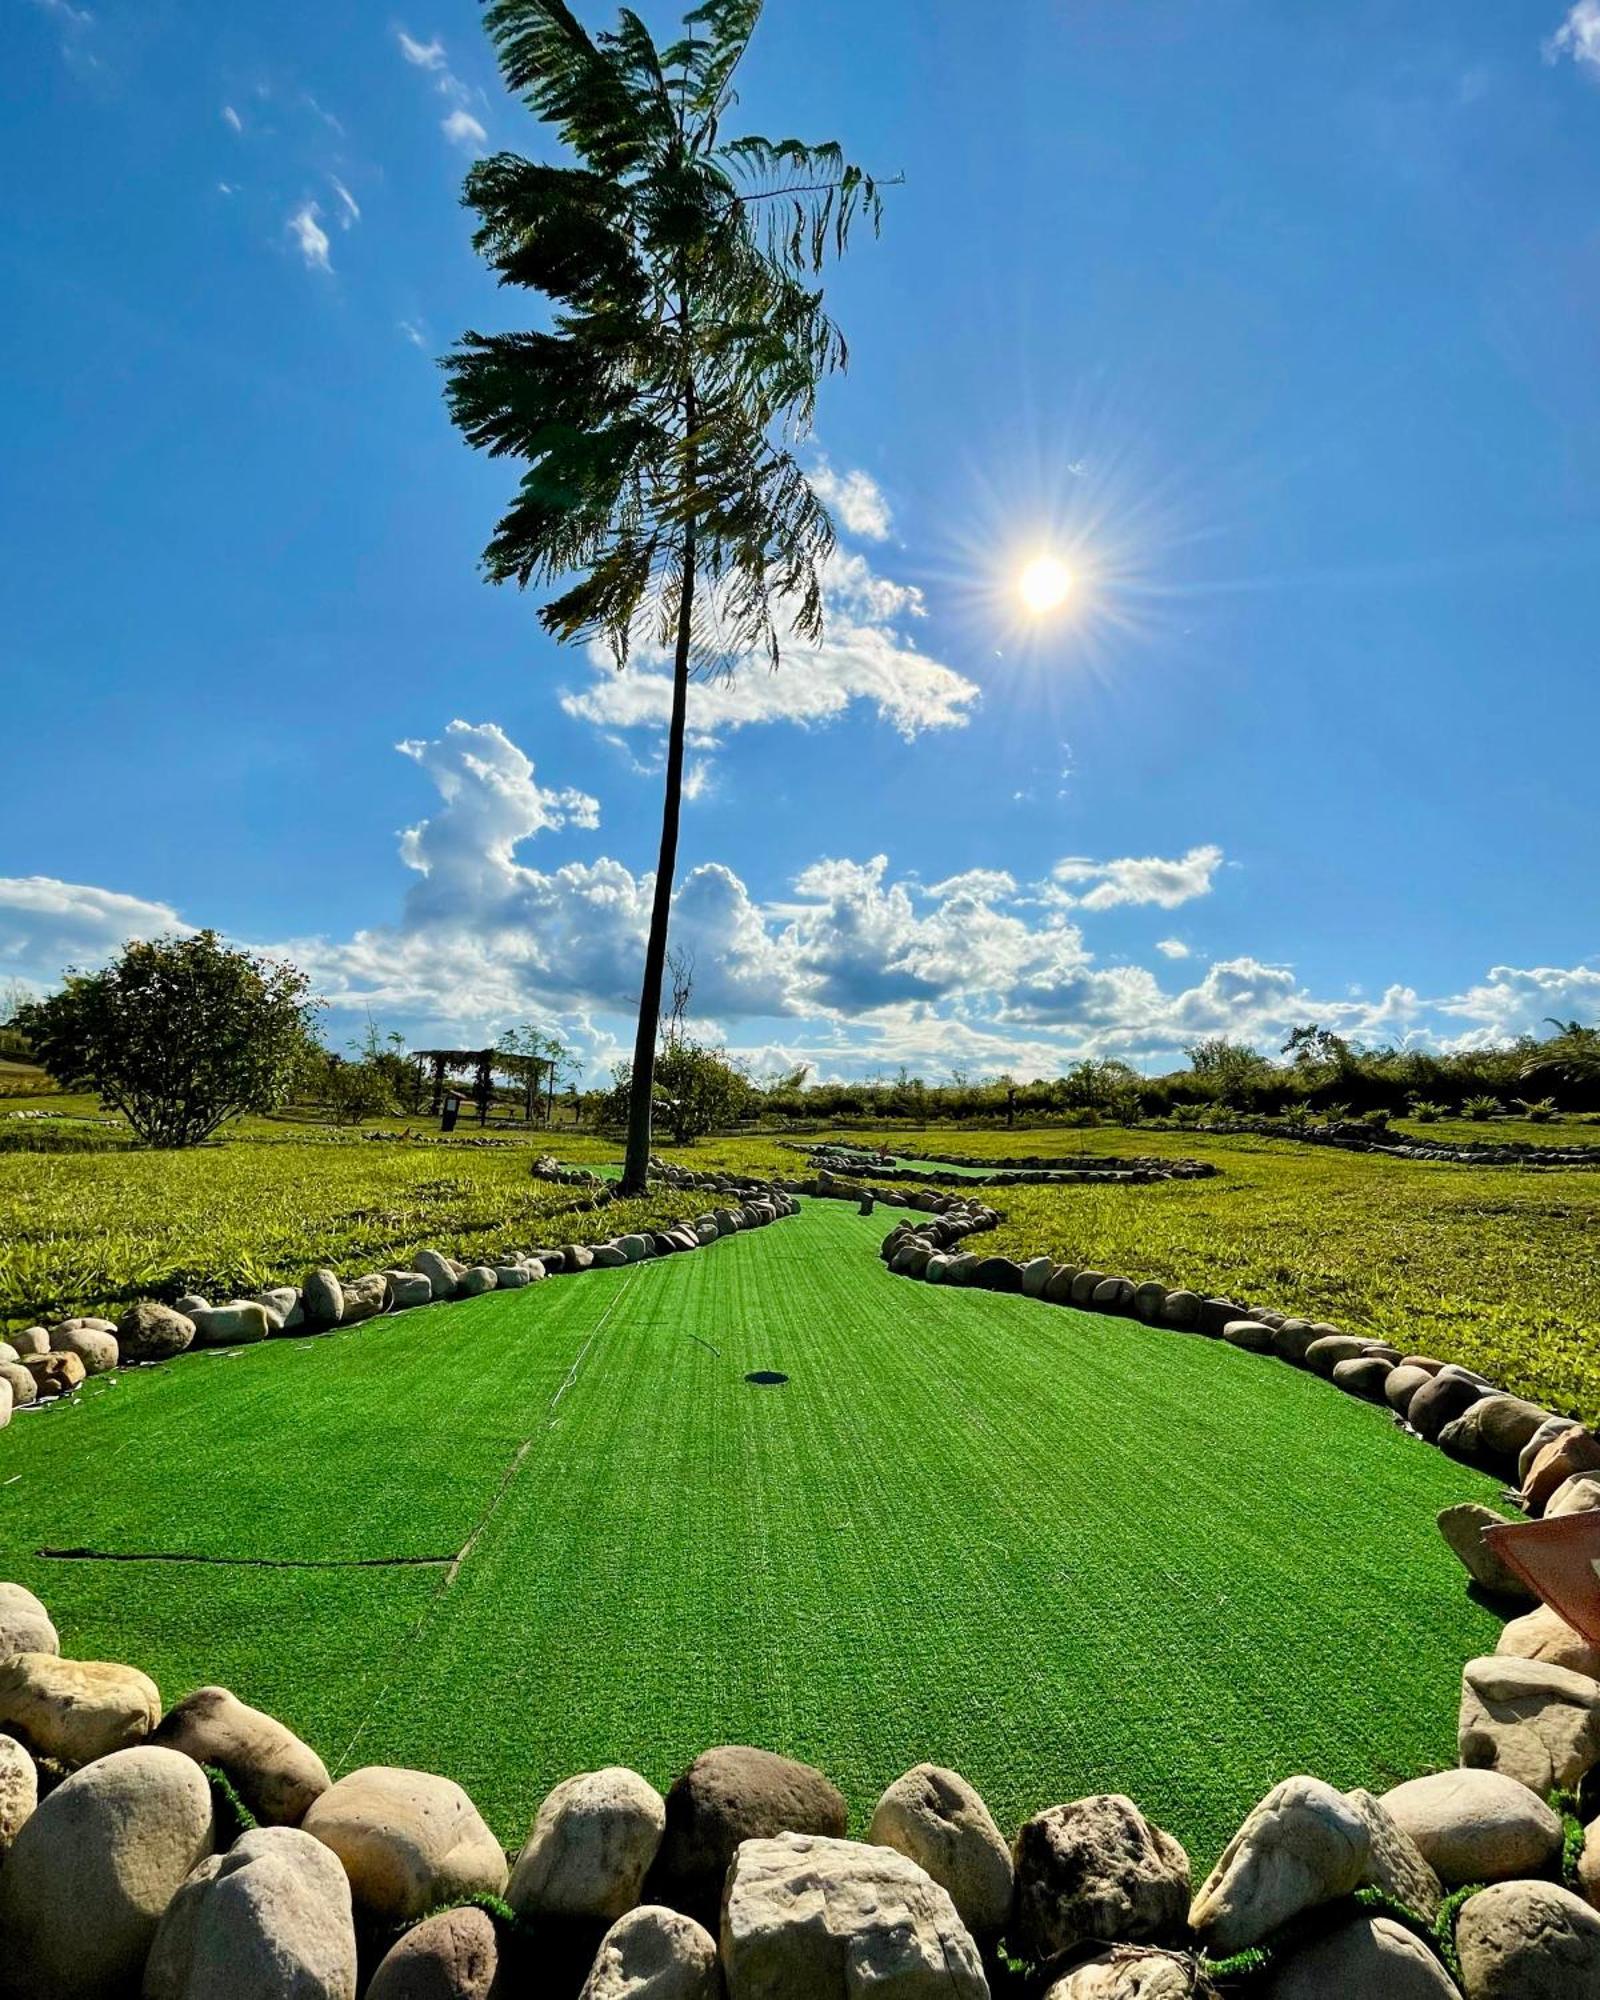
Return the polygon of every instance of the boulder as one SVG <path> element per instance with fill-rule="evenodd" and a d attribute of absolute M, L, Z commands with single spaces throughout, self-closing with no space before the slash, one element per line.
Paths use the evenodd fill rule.
<path fill-rule="evenodd" d="M 1273 1328 L 1273 1351 L 1281 1358 L 1298 1365 L 1304 1365 L 1307 1351 L 1319 1334 L 1311 1323 L 1301 1318 L 1287 1317 L 1280 1320 L 1268 1320 Z"/>
<path fill-rule="evenodd" d="M 514 1263 L 505 1263 L 492 1266 L 496 1282 L 495 1290 L 512 1290 L 524 1288 L 532 1281 L 530 1273 L 525 1265 Z"/>
<path fill-rule="evenodd" d="M 1600 1916 L 1577 1895 L 1551 1882 L 1521 1880 L 1500 1882 L 1467 1899 L 1458 1916 L 1455 1937 L 1466 2000 L 1600 2000 Z"/>
<path fill-rule="evenodd" d="M 1587 1640 L 1550 1607 L 1541 1603 L 1524 1615 L 1509 1621 L 1503 1628 L 1495 1649 L 1497 1654 L 1537 1661 L 1600 1680 L 1600 1648 Z"/>
<path fill-rule="evenodd" d="M 266 1826 L 299 1826 L 313 1801 L 329 1788 L 330 1776 L 320 1757 L 281 1722 L 241 1701 L 224 1687 L 208 1686 L 190 1693 L 165 1716 L 151 1740 L 179 1751 L 201 1763 L 223 1769 L 252 1816 Z"/>
<path fill-rule="evenodd" d="M 416 1271 L 428 1279 L 433 1299 L 440 1300 L 452 1298 L 456 1292 L 459 1274 L 455 1262 L 441 1253 L 431 1250 L 425 1250 L 416 1254 L 412 1261 Z"/>
<path fill-rule="evenodd" d="M 1516 1780 L 1489 1769 L 1446 1770 L 1409 1781 L 1384 1793 L 1381 1802 L 1448 1888 L 1479 1881 L 1493 1881 L 1543 1871 L 1562 1851 L 1563 1822 L 1547 1804 Z"/>
<path fill-rule="evenodd" d="M 342 1318 L 344 1306 L 343 1288 L 335 1272 L 327 1267 L 318 1267 L 306 1275 L 301 1288 L 302 1309 L 307 1324 L 314 1329 L 323 1330 L 338 1324 Z"/>
<path fill-rule="evenodd" d="M 1439 1877 L 1411 1837 L 1399 1825 L 1382 1801 L 1364 1789 L 1346 1793 L 1346 1800 L 1367 1826 L 1370 1847 L 1360 1886 L 1380 1889 L 1390 1900 L 1431 1924 L 1436 1918 L 1445 1893 Z"/>
<path fill-rule="evenodd" d="M 482 1908 L 469 1904 L 441 1911 L 405 1932 L 382 1960 L 367 1989 L 366 2000 L 526 2000 L 530 1990 L 506 1963 L 494 1920 Z"/>
<path fill-rule="evenodd" d="M 1273 1331 L 1263 1323 L 1250 1319 L 1235 1319 L 1227 1322 L 1222 1329 L 1222 1338 L 1230 1344 L 1251 1352 L 1268 1353 L 1275 1351 Z"/>
<path fill-rule="evenodd" d="M 1022 1268 L 1022 1294 L 1030 1298 L 1039 1298 L 1043 1294 L 1046 1284 L 1056 1268 L 1054 1260 L 1042 1255 L 1029 1260 Z"/>
<path fill-rule="evenodd" d="M 1367 1343 L 1363 1337 L 1347 1334 L 1324 1334 L 1313 1338 L 1306 1348 L 1305 1363 L 1314 1371 L 1331 1378 L 1334 1368 L 1343 1361 L 1359 1358 L 1365 1353 Z"/>
<path fill-rule="evenodd" d="M 476 1297 L 495 1290 L 498 1282 L 495 1270 L 488 1265 L 474 1265 L 464 1270 L 458 1282 L 457 1295 L 464 1298 Z"/>
<path fill-rule="evenodd" d="M 503 1896 L 509 1876 L 505 1855 L 463 1789 L 446 1778 L 404 1769 L 374 1766 L 361 1768 L 341 1778 L 313 1802 L 303 1822 L 304 1830 L 330 1847 L 344 1865 L 357 1907 L 377 1922 L 410 1922 L 442 1903 L 481 1894 Z"/>
<path fill-rule="evenodd" d="M 1045 1282 L 1041 1295 L 1046 1302 L 1059 1305 L 1072 1303 L 1072 1288 L 1078 1274 L 1077 1268 L 1069 1264 L 1064 1264 L 1057 1267 Z"/>
<path fill-rule="evenodd" d="M 1189 2000 L 1212 1989 L 1201 1984 L 1195 1962 L 1185 1954 L 1133 1945 L 1116 1945 L 1065 1974 L 1048 1987 L 1042 2000 Z"/>
<path fill-rule="evenodd" d="M 848 1820 L 844 1797 L 827 1777 L 808 1765 L 754 1747 L 724 1746 L 704 1751 L 673 1784 L 665 1800 L 665 1835 L 648 1887 L 650 1900 L 664 1902 L 709 1925 L 715 1922 L 728 1869 L 741 1842 L 790 1833 L 843 1837 Z"/>
<path fill-rule="evenodd" d="M 13 1397 L 10 1384 L 0 1377 L 0 1429 L 10 1424 L 13 1411 Z"/>
<path fill-rule="evenodd" d="M 1118 1794 L 1085 1798 L 1042 1811 L 1022 1827 L 1015 1844 L 1016 1910 L 1007 1940 L 1022 1957 L 1044 1960 L 1094 1941 L 1157 1942 L 1182 1934 L 1192 1877 L 1187 1853 L 1173 1837 L 1148 1821 L 1131 1800 Z"/>
<path fill-rule="evenodd" d="M 628 1768 L 612 1767 L 570 1778 L 554 1788 L 541 1804 L 533 1827 L 511 1873 L 507 1901 L 520 1916 L 615 1920 L 639 1904 L 643 1882 L 660 1848 L 667 1816 L 664 1801 L 643 1777 Z"/>
<path fill-rule="evenodd" d="M 1132 1312 L 1146 1324 L 1159 1324 L 1168 1295 L 1167 1287 L 1156 1281 L 1144 1281 L 1135 1288 L 1132 1303 Z"/>
<path fill-rule="evenodd" d="M 48 1353 L 40 1355 L 25 1355 L 21 1364 L 31 1376 L 35 1387 L 37 1399 L 44 1400 L 72 1394 L 86 1379 L 87 1370 L 81 1358 L 71 1353 Z"/>
<path fill-rule="evenodd" d="M 195 1311 L 209 1309 L 210 1301 L 196 1293 L 188 1293 L 181 1296 L 174 1302 L 175 1310 L 186 1316 L 192 1316 Z"/>
<path fill-rule="evenodd" d="M 1492 1769 L 1519 1780 L 1542 1797 L 1554 1789 L 1573 1789 L 1600 1757 L 1600 1684 L 1584 1675 L 1541 1662 L 1493 1654 L 1467 1663 L 1464 1669 L 1457 1745 L 1463 1767 Z"/>
<path fill-rule="evenodd" d="M 625 1267 L 630 1261 L 625 1251 L 617 1243 L 602 1243 L 593 1247 L 594 1269 L 611 1269 Z M 701 1236 L 701 1242 L 715 1240 L 716 1233 L 714 1223 L 710 1237 Z"/>
<path fill-rule="evenodd" d="M 1247 1318 L 1251 1316 L 1247 1307 L 1221 1296 L 1209 1296 L 1200 1301 L 1197 1319 L 1199 1331 L 1208 1337 L 1220 1337 L 1223 1329 L 1229 1320 Z"/>
<path fill-rule="evenodd" d="M 1544 1509 L 1545 1518 L 1554 1518 L 1577 1513 L 1600 1510 L 1600 1479 L 1590 1475 L 1574 1475 L 1557 1488 Z"/>
<path fill-rule="evenodd" d="M 1525 1480 L 1532 1465 L 1545 1445 L 1568 1430 L 1582 1428 L 1577 1419 L 1552 1415 L 1545 1420 L 1519 1454 L 1518 1473 L 1518 1484 Z"/>
<path fill-rule="evenodd" d="M 37 1401 L 39 1394 L 39 1385 L 33 1373 L 20 1361 L 0 1364 L 0 1377 L 11 1389 L 13 1407 L 24 1407 Z"/>
<path fill-rule="evenodd" d="M 128 1362 L 155 1362 L 165 1360 L 187 1349 L 195 1340 L 195 1325 L 189 1317 L 168 1306 L 154 1302 L 143 1302 L 130 1307 L 118 1322 L 117 1336 L 122 1359 Z"/>
<path fill-rule="evenodd" d="M 342 1308 L 339 1324 L 345 1326 L 359 1323 L 385 1312 L 389 1303 L 389 1285 L 383 1273 L 369 1273 L 351 1282 L 341 1284 Z"/>
<path fill-rule="evenodd" d="M 396 1269 L 382 1273 L 388 1283 L 391 1308 L 395 1310 L 413 1309 L 431 1303 L 434 1295 L 431 1279 L 422 1272 Z"/>
<path fill-rule="evenodd" d="M 13 2000 L 111 2000 L 136 1991 L 160 1919 L 185 1878 L 214 1848 L 213 1808 L 209 1784 L 197 1764 L 170 1750 L 143 1746 L 113 1752 L 69 1776 L 40 1802 L 21 1830 L 0 1877 L 0 1933 L 7 1949 L 0 1956 L 0 1991 Z"/>
<path fill-rule="evenodd" d="M 977 1948 L 965 1930 L 947 1893 L 909 1859 L 891 1848 L 799 1833 L 744 1841 L 731 1867 L 721 1920 L 721 1952 L 730 2000 L 855 2000 L 867 1993 L 880 2000 L 985 2000 L 989 1990 Z"/>
<path fill-rule="evenodd" d="M 154 1681 L 137 1669 L 119 1664 L 69 1661 L 47 1652 L 21 1652 L 0 1664 L 0 1725 L 16 1732 L 39 1754 L 69 1765 L 85 1764 L 145 1739 L 161 1719 L 160 1695 Z"/>
<path fill-rule="evenodd" d="M 96 1327 L 66 1322 L 51 1332 L 52 1353 L 76 1355 L 83 1363 L 87 1374 L 91 1375 L 111 1372 L 117 1367 L 120 1359 L 118 1343 L 115 1334 Z"/>
<path fill-rule="evenodd" d="M 1508 1394 L 1491 1393 L 1480 1397 L 1438 1434 L 1441 1446 L 1455 1455 L 1507 1471 L 1517 1462 L 1521 1451 L 1546 1421 L 1549 1413 L 1536 1404 Z"/>
<path fill-rule="evenodd" d="M 48 1355 L 51 1351 L 48 1331 L 44 1327 L 35 1326 L 13 1333 L 8 1342 L 16 1351 L 20 1359 L 25 1362 L 32 1357 Z"/>
<path fill-rule="evenodd" d="M 1070 1302 L 1076 1305 L 1089 1306 L 1092 1302 L 1095 1290 L 1108 1274 L 1091 1268 L 1083 1268 L 1076 1271 L 1070 1287 Z"/>
<path fill-rule="evenodd" d="M 1261 2000 L 1459 2000 L 1459 1991 L 1435 1954 L 1410 1931 L 1392 1919 L 1355 1914 L 1310 1941 L 1276 1956 L 1257 1990 Z"/>
<path fill-rule="evenodd" d="M 255 1295 L 255 1301 L 266 1308 L 275 1321 L 273 1332 L 298 1331 L 305 1325 L 305 1315 L 298 1288 L 291 1285 L 281 1285 L 269 1288 Z"/>
<path fill-rule="evenodd" d="M 1198 1323 L 1202 1301 L 1200 1295 L 1191 1290 L 1179 1288 L 1168 1292 L 1162 1306 L 1160 1317 L 1162 1325 L 1182 1330 L 1193 1329 Z"/>
<path fill-rule="evenodd" d="M 12 1737 L 0 1734 L 0 1865 L 10 1852 L 21 1829 L 36 1808 L 38 1797 L 38 1777 L 34 1761 L 22 1744 Z"/>
<path fill-rule="evenodd" d="M 1408 1415 L 1410 1403 L 1415 1395 L 1432 1377 L 1432 1371 L 1403 1362 L 1391 1370 L 1385 1382 L 1384 1396 L 1390 1407 L 1403 1417 Z"/>
<path fill-rule="evenodd" d="M 1334 1367 L 1331 1378 L 1334 1384 L 1345 1392 L 1373 1402 L 1384 1402 L 1387 1381 L 1393 1365 L 1387 1360 L 1374 1355 L 1363 1355 L 1339 1362 Z"/>
<path fill-rule="evenodd" d="M 196 1309 L 189 1317 L 194 1325 L 196 1342 L 201 1346 L 214 1347 L 252 1343 L 267 1339 L 273 1330 L 267 1309 L 255 1301 L 237 1300 L 222 1305 Z"/>
<path fill-rule="evenodd" d="M 641 1262 L 648 1254 L 647 1238 L 637 1233 L 629 1233 L 617 1239 L 617 1246 L 628 1263 Z M 734 1233 L 737 1226 L 727 1209 L 718 1209 L 715 1218 L 719 1236 Z"/>
<path fill-rule="evenodd" d="M 0 1661 L 19 1653 L 59 1654 L 59 1639 L 55 1628 L 42 1602 L 22 1585 L 11 1582 L 0 1582 Z"/>
<path fill-rule="evenodd" d="M 1012 1856 L 985 1803 L 972 1786 L 953 1771 L 924 1762 L 889 1785 L 874 1810 L 866 1838 L 870 1843 L 892 1847 L 912 1860 L 949 1895 L 966 1929 L 981 1942 L 1004 1930 L 1012 1908 L 1014 1873 Z"/>
<path fill-rule="evenodd" d="M 593 1266 L 593 1253 L 587 1246 L 575 1244 L 564 1245 L 562 1253 L 566 1271 L 570 1274 L 584 1273 Z M 665 1232 L 674 1249 L 685 1250 L 698 1247 L 696 1239 L 691 1235 L 675 1229 Z"/>
<path fill-rule="evenodd" d="M 1408 1407 L 1407 1420 L 1420 1435 L 1432 1442 L 1449 1423 L 1487 1393 L 1482 1385 L 1463 1371 L 1446 1367 L 1437 1373 L 1414 1394 Z"/>
<path fill-rule="evenodd" d="M 1130 1309 L 1135 1288 L 1129 1279 L 1119 1276 L 1111 1276 L 1102 1279 L 1095 1288 L 1090 1301 L 1093 1308 L 1097 1311 L 1108 1313 L 1123 1313 Z"/>
<path fill-rule="evenodd" d="M 1281 1783 L 1255 1807 L 1220 1858 L 1190 1909 L 1190 1925 L 1214 1954 L 1224 1956 L 1252 1946 L 1295 1915 L 1349 1894 L 1360 1884 L 1370 1856 L 1369 1830 L 1359 1811 L 1337 1791 L 1314 1777 L 1296 1776 Z"/>
<path fill-rule="evenodd" d="M 722 2000 L 723 1986 L 715 1941 L 703 1927 L 682 1914 L 660 1906 L 647 1905 L 634 1909 L 615 1923 L 603 1938 L 579 2000 Z"/>
<path fill-rule="evenodd" d="M 1537 1453 L 1523 1482 L 1522 1493 L 1524 1505 L 1531 1514 L 1541 1514 L 1547 1501 L 1570 1477 L 1600 1471 L 1600 1437 L 1581 1427 L 1573 1427 L 1559 1433 Z"/>
<path fill-rule="evenodd" d="M 1526 1602 L 1533 1596 L 1527 1585 L 1483 1538 L 1484 1528 L 1505 1524 L 1506 1518 L 1480 1502 L 1462 1502 L 1443 1508 L 1435 1518 L 1442 1537 L 1476 1584 L 1495 1596 Z"/>
<path fill-rule="evenodd" d="M 141 2000 L 325 2000 L 356 2000 L 357 1948 L 349 1883 L 337 1858 L 321 1843 L 293 1827 L 260 1827 L 243 1833 L 227 1853 L 208 1856 L 184 1881 L 162 1915 L 144 1972 Z"/>

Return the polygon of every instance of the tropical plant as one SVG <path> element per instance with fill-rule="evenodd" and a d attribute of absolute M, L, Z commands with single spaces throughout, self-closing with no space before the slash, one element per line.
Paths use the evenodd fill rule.
<path fill-rule="evenodd" d="M 1485 1122 L 1503 1115 L 1503 1107 L 1495 1096 L 1488 1094 L 1476 1094 L 1465 1098 L 1460 1109 L 1466 1118 L 1475 1122 Z"/>
<path fill-rule="evenodd" d="M 204 1141 L 230 1116 L 271 1109 L 285 1100 L 315 1051 L 310 1032 L 317 1006 L 308 999 L 308 980 L 295 968 L 225 946 L 211 929 L 193 935 L 132 942 L 105 970 L 89 975 L 70 970 L 61 991 L 22 1008 L 18 1019 L 38 1060 L 64 1087 L 96 1090 L 104 1104 L 123 1113 L 139 1138 L 156 1147 L 185 1147 Z"/>
<path fill-rule="evenodd" d="M 1437 1122 L 1446 1115 L 1446 1107 L 1439 1103 L 1419 1098 L 1412 1098 L 1409 1103 L 1408 1114 L 1416 1123 L 1429 1124 Z"/>
<path fill-rule="evenodd" d="M 1525 1119 L 1532 1123 L 1547 1123 L 1557 1114 L 1558 1106 L 1553 1098 L 1547 1097 L 1542 1099 L 1530 1101 L 1521 1098 L 1514 1100 L 1522 1112 Z"/>
<path fill-rule="evenodd" d="M 506 82 L 562 145 L 573 163 L 554 167 L 502 152 L 471 168 L 463 197 L 479 218 L 474 243 L 504 283 L 542 294 L 555 308 L 551 330 L 463 336 L 446 362 L 450 413 L 474 445 L 527 463 L 518 492 L 484 553 L 489 579 L 558 589 L 538 612 L 545 629 L 561 642 L 601 642 L 621 669 L 636 644 L 672 662 L 661 838 L 633 1058 L 624 1191 L 640 1192 L 647 1182 L 656 1040 L 677 850 L 690 673 L 731 673 L 746 654 L 763 649 L 775 667 L 789 638 L 815 642 L 823 627 L 822 571 L 834 548 L 832 524 L 793 453 L 810 424 L 820 378 L 844 365 L 847 351 L 814 280 L 860 218 L 879 222 L 879 188 L 835 146 L 724 135 L 736 74 L 761 14 L 761 0 L 705 0 L 684 17 L 682 36 L 659 49 L 634 11 L 623 9 L 613 30 L 590 36 L 563 0 L 491 0 L 484 17 Z"/>

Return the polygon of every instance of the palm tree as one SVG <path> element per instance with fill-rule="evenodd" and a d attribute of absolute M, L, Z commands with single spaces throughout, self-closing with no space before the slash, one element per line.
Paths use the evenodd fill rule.
<path fill-rule="evenodd" d="M 624 8 L 613 31 L 589 35 L 562 0 L 490 0 L 484 17 L 505 78 L 575 163 L 553 167 L 502 152 L 470 170 L 463 199 L 479 218 L 474 244 L 504 282 L 541 294 L 553 304 L 549 330 L 462 337 L 446 362 L 450 414 L 475 446 L 526 462 L 519 489 L 484 553 L 489 579 L 557 588 L 537 615 L 558 641 L 603 642 L 620 670 L 636 643 L 671 654 L 673 672 L 661 836 L 632 1067 L 625 1191 L 647 1185 L 654 1057 L 678 841 L 688 683 L 692 674 L 731 673 L 744 655 L 763 647 L 774 667 L 787 638 L 815 641 L 823 630 L 822 570 L 834 547 L 832 526 L 791 449 L 808 432 L 820 378 L 846 364 L 846 347 L 814 280 L 861 216 L 878 227 L 879 187 L 834 146 L 723 135 L 736 73 L 760 17 L 762 0 L 705 0 L 684 18 L 682 37 L 659 50 L 637 15 Z"/>

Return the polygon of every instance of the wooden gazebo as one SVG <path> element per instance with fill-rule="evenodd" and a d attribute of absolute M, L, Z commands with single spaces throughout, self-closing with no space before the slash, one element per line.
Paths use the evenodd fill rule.
<path fill-rule="evenodd" d="M 454 1087 L 455 1078 L 471 1077 L 459 1091 L 476 1105 L 479 1125 L 485 1125 L 493 1098 L 495 1075 L 515 1080 L 523 1086 L 524 1117 L 531 1124 L 542 1080 L 553 1067 L 548 1058 L 492 1049 L 433 1049 L 412 1051 L 411 1058 L 423 1074 L 430 1064 L 432 1075 L 430 1115 L 440 1116 L 447 1090 Z"/>

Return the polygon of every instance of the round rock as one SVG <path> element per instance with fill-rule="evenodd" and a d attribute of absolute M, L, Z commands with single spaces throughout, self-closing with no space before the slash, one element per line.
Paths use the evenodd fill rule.
<path fill-rule="evenodd" d="M 605 1934 L 579 2000 L 721 2000 L 723 1988 L 715 1941 L 704 1928 L 683 1914 L 660 1906 L 644 1905 L 626 1914 Z"/>
<path fill-rule="evenodd" d="M 805 1764 L 754 1747 L 723 1746 L 703 1752 L 674 1783 L 665 1800 L 665 1835 L 648 1887 L 650 1899 L 680 1909 L 710 1927 L 716 1921 L 728 1870 L 741 1843 L 787 1832 L 842 1837 L 848 1824 L 845 1798 L 823 1773 Z"/>
<path fill-rule="evenodd" d="M 185 1878 L 213 1849 L 213 1810 L 209 1784 L 197 1765 L 174 1751 L 144 1746 L 111 1753 L 70 1776 L 43 1800 L 23 1827 L 0 1876 L 0 1932 L 7 1944 L 0 1961 L 0 1990 L 19 2000 L 71 2000 L 135 1992 L 160 1919 Z"/>
<path fill-rule="evenodd" d="M 314 1800 L 330 1787 L 330 1775 L 319 1756 L 278 1720 L 242 1702 L 227 1689 L 215 1686 L 198 1689 L 179 1702 L 165 1717 L 151 1740 L 191 1756 L 196 1762 L 222 1768 L 253 1817 L 264 1825 L 298 1827 Z"/>
<path fill-rule="evenodd" d="M 1456 1945 L 1466 2000 L 1600 2000 L 1600 1915 L 1571 1891 L 1549 1882 L 1523 1880 L 1500 1882 L 1469 1898 L 1462 1907 L 1456 1924 Z"/>
<path fill-rule="evenodd" d="M 1334 2000 L 1334 1996 L 1348 1996 L 1348 2000 L 1459 2000 L 1458 1990 L 1437 1958 L 1411 1931 L 1390 1919 L 1354 1916 L 1312 1941 L 1275 1959 L 1259 1991 L 1261 2000 Z"/>
<path fill-rule="evenodd" d="M 393 1767 L 363 1767 L 338 1780 L 310 1806 L 303 1829 L 331 1848 L 343 1864 L 358 1908 L 379 1922 L 410 1922 L 442 1903 L 481 1894 L 504 1895 L 509 1873 L 505 1855 L 462 1787 L 443 1777 Z"/>
<path fill-rule="evenodd" d="M 22 1744 L 12 1737 L 0 1734 L 0 1864 L 10 1851 L 22 1827 L 31 1816 L 37 1804 L 38 1787 L 37 1771 L 32 1758 Z"/>
<path fill-rule="evenodd" d="M 166 1305 L 154 1302 L 143 1302 L 130 1307 L 118 1322 L 117 1338 L 122 1358 L 129 1362 L 157 1362 L 168 1359 L 192 1346 L 195 1336 L 194 1323 L 189 1317 Z"/>
<path fill-rule="evenodd" d="M 511 1875 L 506 1901 L 520 1916 L 615 1920 L 639 1904 L 643 1882 L 660 1848 L 666 1821 L 665 1802 L 640 1774 L 621 1766 L 572 1777 L 555 1787 L 543 1802 Z"/>
<path fill-rule="evenodd" d="M 12 1729 L 40 1754 L 68 1764 L 86 1764 L 144 1740 L 159 1722 L 162 1709 L 156 1684 L 138 1669 L 116 1663 L 66 1661 L 50 1653 L 24 1652 L 0 1663 L 0 1724 Z"/>
<path fill-rule="evenodd" d="M 1403 1783 L 1383 1795 L 1381 1801 L 1447 1887 L 1536 1873 L 1547 1867 L 1561 1851 L 1563 1832 L 1561 1819 L 1544 1801 L 1515 1779 L 1487 1769 L 1446 1770 Z"/>
<path fill-rule="evenodd" d="M 976 1790 L 954 1771 L 922 1763 L 894 1782 L 883 1794 L 874 1811 L 867 1834 L 868 1842 L 893 1848 L 909 1857 L 948 1893 L 968 1931 L 981 1940 L 998 1934 L 1010 1919 L 1014 1876 L 1012 1856 L 988 1809 Z"/>
<path fill-rule="evenodd" d="M 59 1654 L 59 1637 L 42 1602 L 22 1585 L 7 1581 L 0 1583 L 0 1660 L 22 1653 Z"/>
<path fill-rule="evenodd" d="M 274 1825 L 244 1832 L 227 1853 L 205 1858 L 180 1887 L 161 1918 L 144 1972 L 141 2000 L 291 2000 L 356 2000 L 357 1948 L 349 1883 L 337 1858 L 319 1842 L 295 1828 Z"/>
<path fill-rule="evenodd" d="M 367 1990 L 366 2000 L 523 2000 L 528 1990 L 503 1963 L 498 1933 L 491 1917 L 478 1906 L 464 1905 L 436 1914 L 406 1932 L 382 1960 Z"/>

